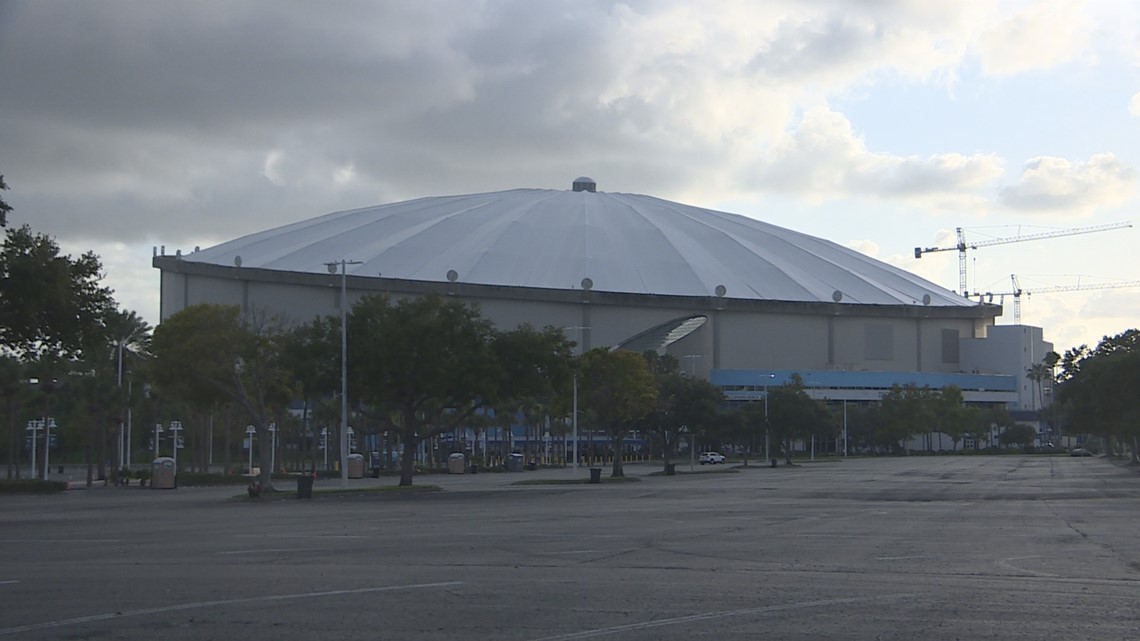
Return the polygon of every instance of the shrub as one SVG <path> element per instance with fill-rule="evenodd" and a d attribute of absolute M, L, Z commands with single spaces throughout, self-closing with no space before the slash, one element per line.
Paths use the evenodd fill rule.
<path fill-rule="evenodd" d="M 18 479 L 16 480 L 0 480 L 0 493 L 10 494 L 21 493 L 53 493 L 67 490 L 68 484 L 62 481 L 43 481 L 35 479 Z"/>

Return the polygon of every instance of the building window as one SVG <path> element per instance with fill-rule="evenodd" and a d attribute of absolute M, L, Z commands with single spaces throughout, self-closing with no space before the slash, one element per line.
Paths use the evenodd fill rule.
<path fill-rule="evenodd" d="M 955 364 L 960 363 L 959 344 L 959 331 L 955 329 L 941 329 L 941 341 L 942 363 Z"/>
<path fill-rule="evenodd" d="M 865 328 L 864 359 L 869 360 L 893 360 L 893 329 L 891 325 L 885 324 L 866 324 Z"/>

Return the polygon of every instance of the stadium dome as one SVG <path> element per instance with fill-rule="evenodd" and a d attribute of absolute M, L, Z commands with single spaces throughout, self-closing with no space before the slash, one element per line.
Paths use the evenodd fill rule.
<path fill-rule="evenodd" d="M 976 303 L 919 277 L 832 242 L 739 215 L 690 206 L 643 195 L 599 192 L 590 177 L 575 178 L 572 190 L 520 189 L 465 195 L 432 197 L 332 213 L 243 237 L 179 257 L 182 261 L 276 271 L 327 274 L 327 263 L 344 259 L 360 262 L 346 266 L 348 275 L 419 281 L 562 290 L 591 288 L 596 292 L 666 296 L 725 297 L 731 299 L 869 305 L 927 305 L 935 307 L 969 307 Z"/>

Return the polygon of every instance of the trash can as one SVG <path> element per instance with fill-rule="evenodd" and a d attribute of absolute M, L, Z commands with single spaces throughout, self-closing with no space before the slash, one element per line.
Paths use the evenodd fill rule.
<path fill-rule="evenodd" d="M 465 456 L 461 453 L 451 453 L 448 458 L 448 472 L 451 474 L 463 474 L 465 470 Z"/>
<path fill-rule="evenodd" d="M 519 472 L 523 471 L 523 455 L 520 453 L 510 453 L 506 462 L 506 468 L 508 472 Z"/>
<path fill-rule="evenodd" d="M 664 471 L 665 475 L 670 476 L 675 475 L 675 464 L 671 463 L 665 464 Z"/>
<path fill-rule="evenodd" d="M 151 487 L 154 489 L 174 489 L 176 481 L 175 476 L 174 459 L 171 457 L 160 457 L 153 460 L 151 467 Z"/>
<path fill-rule="evenodd" d="M 314 477 L 310 474 L 301 474 L 297 476 L 297 499 L 311 499 L 314 482 Z"/>
<path fill-rule="evenodd" d="M 470 467 L 470 473 L 475 475 L 478 471 L 478 464 L 474 463 L 472 463 Z"/>
<path fill-rule="evenodd" d="M 601 479 L 602 468 L 589 468 L 590 474 L 590 480 L 589 482 L 593 484 L 600 483 Z"/>
<path fill-rule="evenodd" d="M 364 475 L 364 458 L 362 454 L 354 453 L 347 456 L 347 477 L 351 479 L 361 479 Z"/>
<path fill-rule="evenodd" d="M 778 460 L 773 458 L 774 459 L 770 459 L 770 466 L 774 468 L 778 466 Z"/>

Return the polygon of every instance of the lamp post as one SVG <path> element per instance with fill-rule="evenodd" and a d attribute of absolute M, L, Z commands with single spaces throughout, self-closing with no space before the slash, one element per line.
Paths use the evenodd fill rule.
<path fill-rule="evenodd" d="M 769 380 L 764 383 L 764 405 L 765 427 L 765 454 L 766 462 L 771 465 L 769 430 L 768 390 L 770 381 L 776 377 L 773 373 L 768 375 Z"/>
<path fill-rule="evenodd" d="M 29 477 L 33 479 L 38 478 L 37 473 L 37 448 L 38 432 L 43 429 L 43 425 L 42 420 L 38 419 L 28 420 L 26 429 L 31 435 L 31 446 L 30 469 Z"/>
<path fill-rule="evenodd" d="M 160 435 L 163 431 L 163 427 L 160 423 L 156 423 L 154 430 L 154 458 L 158 458 L 160 450 Z"/>
<path fill-rule="evenodd" d="M 573 444 L 572 452 L 574 461 L 572 469 L 577 470 L 579 466 L 578 451 L 578 378 L 576 368 L 573 374 L 573 395 L 572 422 Z M 562 329 L 576 330 L 583 332 L 590 328 L 587 326 L 567 326 Z M 578 343 L 578 356 L 582 355 L 582 345 Z"/>
<path fill-rule="evenodd" d="M 180 421 L 175 420 L 170 422 L 168 430 L 171 434 L 172 448 L 173 452 L 172 456 L 174 464 L 174 471 L 176 477 L 177 475 L 178 467 L 177 460 L 179 445 L 179 433 L 183 428 Z"/>
<path fill-rule="evenodd" d="M 248 456 L 248 472 L 251 476 L 253 473 L 253 468 L 252 464 L 253 460 L 253 443 L 256 432 L 256 428 L 252 425 L 248 425 L 245 432 L 247 436 L 247 445 L 249 453 Z"/>
<path fill-rule="evenodd" d="M 45 417 L 44 424 L 45 439 L 44 448 L 44 456 L 43 479 L 47 480 L 50 469 L 50 443 L 51 429 L 56 427 L 55 419 L 51 417 Z"/>
<path fill-rule="evenodd" d="M 848 457 L 848 435 L 847 412 L 847 400 L 843 398 L 843 428 L 844 450 L 844 457 Z"/>
<path fill-rule="evenodd" d="M 347 277 L 347 265 L 354 265 L 361 264 L 361 261 L 349 261 L 344 258 L 339 261 L 326 263 L 329 273 L 335 275 L 338 265 L 341 273 L 341 295 L 340 302 L 341 332 L 341 372 L 342 384 L 341 405 L 340 462 L 342 487 L 347 488 L 348 482 L 347 462 L 348 450 L 347 383 Z"/>
<path fill-rule="evenodd" d="M 577 470 L 579 465 L 578 456 L 578 382 L 577 371 L 573 375 L 573 415 L 572 420 L 573 442 L 573 464 L 572 469 Z"/>
<path fill-rule="evenodd" d="M 328 445 L 327 441 L 328 431 L 327 427 L 321 429 L 321 448 L 324 454 L 324 468 L 327 472 L 328 466 Z"/>
<path fill-rule="evenodd" d="M 695 376 L 695 360 L 701 358 L 702 354 L 687 354 L 681 358 L 689 360 L 690 378 Z"/>
<path fill-rule="evenodd" d="M 58 384 L 57 380 L 51 378 L 43 379 L 33 377 L 27 380 L 30 385 L 39 385 L 44 395 L 45 403 L 43 417 L 38 424 L 40 429 L 45 430 L 44 459 L 37 477 L 35 468 L 40 467 L 40 462 L 36 459 L 35 450 L 33 450 L 33 477 L 47 480 L 50 455 L 50 429 L 55 426 L 54 420 L 50 417 L 51 412 L 50 407 L 51 395 L 55 390 Z M 37 433 L 33 432 L 33 436 Z"/>
<path fill-rule="evenodd" d="M 271 437 L 271 463 L 270 474 L 272 474 L 275 469 L 275 461 L 276 439 L 277 427 L 275 422 L 270 422 L 267 429 L 270 433 Z"/>

